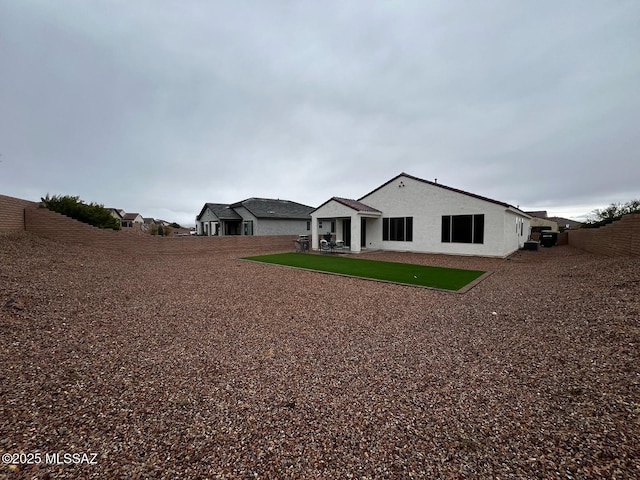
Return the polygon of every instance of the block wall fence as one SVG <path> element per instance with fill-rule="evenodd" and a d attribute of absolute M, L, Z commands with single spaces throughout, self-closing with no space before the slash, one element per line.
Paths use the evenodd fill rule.
<path fill-rule="evenodd" d="M 38 203 L 8 196 L 0 195 L 0 232 L 27 231 L 37 235 L 59 241 L 83 244 L 106 249 L 125 249 L 141 253 L 155 253 L 172 254 L 217 251 L 271 252 L 280 251 L 294 251 L 293 235 L 275 236 L 182 237 L 172 236 L 165 237 L 142 235 L 132 229 L 123 229 L 119 231 L 99 229 L 45 209 L 38 208 Z M 610 256 L 627 255 L 640 257 L 640 214 L 630 214 L 611 224 L 595 229 L 583 229 L 567 231 L 559 237 L 558 245 L 567 243 L 571 246 L 593 253 Z"/>
<path fill-rule="evenodd" d="M 25 230 L 24 212 L 26 208 L 33 208 L 37 206 L 37 203 L 8 196 L 0 195 L 0 232 L 7 231 L 21 231 Z"/>
<path fill-rule="evenodd" d="M 103 249 L 125 251 L 142 254 L 179 254 L 183 253 L 230 252 L 259 253 L 285 251 L 294 251 L 294 235 L 276 236 L 240 236 L 210 237 L 170 236 L 164 237 L 141 234 L 134 228 L 124 228 L 118 231 L 97 228 L 43 208 L 39 208 L 37 203 L 0 195 L 0 232 L 26 231 L 42 237 L 62 242 L 86 245 Z"/>
<path fill-rule="evenodd" d="M 568 239 L 571 246 L 593 253 L 610 256 L 640 256 L 640 214 L 630 214 L 624 216 L 619 220 L 599 228 L 590 229 L 586 228 L 575 230 L 570 230 Z"/>

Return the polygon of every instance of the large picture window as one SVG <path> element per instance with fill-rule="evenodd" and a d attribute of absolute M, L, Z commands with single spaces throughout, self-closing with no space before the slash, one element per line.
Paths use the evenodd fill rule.
<path fill-rule="evenodd" d="M 390 218 L 383 218 L 383 241 L 413 241 L 413 217 L 392 217 Z"/>
<path fill-rule="evenodd" d="M 446 215 L 442 217 L 442 243 L 467 243 L 484 244 L 484 214 L 477 214 L 475 215 Z"/>

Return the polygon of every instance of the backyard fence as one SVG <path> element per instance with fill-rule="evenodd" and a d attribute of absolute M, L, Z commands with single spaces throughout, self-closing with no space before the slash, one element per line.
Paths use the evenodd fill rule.
<path fill-rule="evenodd" d="M 38 203 L 0 194 L 0 232 L 21 231 L 28 231 L 43 237 L 65 242 L 70 242 L 110 249 L 125 249 L 153 253 L 178 253 L 220 251 L 268 252 L 289 251 L 294 249 L 294 237 L 289 235 L 263 236 L 183 237 L 172 236 L 166 237 L 147 235 L 137 235 L 125 228 L 119 231 L 99 229 L 46 209 L 38 208 Z M 596 229 L 584 228 L 563 233 L 558 238 L 558 245 L 566 244 L 592 253 L 611 256 L 623 255 L 640 256 L 640 214 L 630 214 L 617 221 Z"/>
<path fill-rule="evenodd" d="M 623 255 L 636 256 L 640 256 L 640 214 L 630 214 L 624 216 L 619 220 L 598 228 L 583 228 L 575 230 L 570 230 L 568 237 L 569 245 L 592 253 L 610 256 L 619 256 Z"/>
<path fill-rule="evenodd" d="M 45 238 L 106 249 L 133 252 L 143 254 L 173 254 L 217 252 L 215 253 L 234 252 L 258 253 L 291 251 L 294 247 L 294 235 L 257 236 L 223 236 L 219 237 L 161 236 L 146 234 L 136 234 L 135 229 L 124 228 L 118 231 L 97 228 L 44 208 L 38 208 L 38 203 L 0 195 L 0 232 L 26 231 Z"/>

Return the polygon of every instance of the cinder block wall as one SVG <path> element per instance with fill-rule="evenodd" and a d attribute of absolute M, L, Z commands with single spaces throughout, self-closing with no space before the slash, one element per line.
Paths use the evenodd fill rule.
<path fill-rule="evenodd" d="M 25 229 L 24 216 L 24 210 L 28 207 L 35 207 L 37 203 L 13 197 L 2 195 L 0 195 L 0 232 L 21 231 Z"/>
<path fill-rule="evenodd" d="M 165 237 L 137 234 L 133 230 L 125 228 L 119 231 L 97 228 L 75 220 L 55 212 L 33 206 L 29 206 L 24 209 L 25 229 L 39 236 L 63 242 L 80 244 L 105 249 L 115 249 L 129 253 L 148 254 L 219 253 L 232 252 L 253 253 L 294 251 L 294 236 L 239 236 L 217 237 L 183 237 L 171 236 Z"/>
<path fill-rule="evenodd" d="M 589 252 L 603 255 L 612 256 L 626 255 L 633 256 L 640 256 L 640 214 L 631 214 L 623 216 L 620 220 L 599 228 L 591 229 L 584 228 L 576 230 L 570 230 L 568 238 L 569 245 L 582 249 Z"/>

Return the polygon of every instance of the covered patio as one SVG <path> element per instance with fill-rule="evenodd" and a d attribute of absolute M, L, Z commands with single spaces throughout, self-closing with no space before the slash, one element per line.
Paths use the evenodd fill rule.
<path fill-rule="evenodd" d="M 329 234 L 334 242 L 343 241 L 345 246 L 353 253 L 358 253 L 367 248 L 367 237 L 382 229 L 381 223 L 382 212 L 374 208 L 355 200 L 337 197 L 332 198 L 311 212 L 312 250 L 320 250 L 320 240 Z"/>

